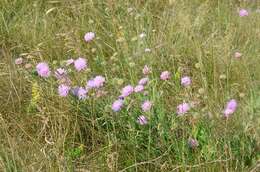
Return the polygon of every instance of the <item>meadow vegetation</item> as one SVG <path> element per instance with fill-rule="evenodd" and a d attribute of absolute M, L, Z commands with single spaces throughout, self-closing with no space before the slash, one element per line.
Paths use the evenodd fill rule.
<path fill-rule="evenodd" d="M 260 20 L 260 2 L 252 0 L 99 0 L 0 0 L 0 170 L 8 172 L 65 171 L 220 171 L 260 171 Z"/>

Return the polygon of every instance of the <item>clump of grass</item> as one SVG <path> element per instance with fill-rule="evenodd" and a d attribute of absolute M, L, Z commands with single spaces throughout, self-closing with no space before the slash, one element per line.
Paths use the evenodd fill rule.
<path fill-rule="evenodd" d="M 0 109 L 0 144 L 0 168 L 6 171 L 73 171 L 81 170 L 98 171 L 216 171 L 230 170 L 235 171 L 257 170 L 259 166 L 259 90 L 259 39 L 260 33 L 258 28 L 259 18 L 257 2 L 237 2 L 193 0 L 143 1 L 58 1 L 34 1 L 26 0 L 0 1 Z M 149 79 L 148 83 L 142 84 L 144 78 Z M 66 64 L 72 59 L 71 65 Z"/>

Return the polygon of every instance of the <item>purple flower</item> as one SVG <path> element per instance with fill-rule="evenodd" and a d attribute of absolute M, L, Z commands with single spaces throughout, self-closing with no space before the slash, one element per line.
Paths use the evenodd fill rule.
<path fill-rule="evenodd" d="M 68 59 L 66 62 L 66 66 L 68 66 L 74 63 L 74 59 Z"/>
<path fill-rule="evenodd" d="M 95 37 L 95 33 L 91 32 L 89 32 L 85 34 L 84 38 L 86 42 L 88 42 L 92 41 Z"/>
<path fill-rule="evenodd" d="M 185 87 L 189 86 L 191 84 L 191 80 L 190 77 L 186 76 L 182 78 L 181 79 L 181 85 Z"/>
<path fill-rule="evenodd" d="M 92 79 L 88 81 L 87 82 L 87 88 L 94 88 L 95 87 L 95 83 L 93 79 Z"/>
<path fill-rule="evenodd" d="M 247 10 L 243 9 L 242 8 L 239 12 L 239 16 L 242 17 L 250 15 L 249 14 Z"/>
<path fill-rule="evenodd" d="M 102 87 L 105 81 L 105 78 L 104 77 L 99 75 L 100 76 L 96 76 L 94 79 L 94 83 L 95 81 L 96 88 L 98 88 Z"/>
<path fill-rule="evenodd" d="M 131 85 L 128 85 L 124 87 L 121 91 L 121 95 L 122 97 L 126 97 L 133 93 L 134 89 Z"/>
<path fill-rule="evenodd" d="M 231 99 L 230 102 L 229 100 L 224 111 L 224 116 L 227 117 L 228 117 L 236 111 L 237 107 L 237 103 L 235 99 Z"/>
<path fill-rule="evenodd" d="M 82 87 L 79 87 L 77 91 L 77 97 L 81 100 L 85 99 L 87 95 L 85 94 L 87 94 L 87 90 Z"/>
<path fill-rule="evenodd" d="M 62 97 L 66 97 L 68 94 L 70 90 L 70 87 L 66 85 L 62 84 L 60 86 L 59 84 L 58 91 L 59 95 Z"/>
<path fill-rule="evenodd" d="M 62 68 L 58 68 L 55 72 L 55 76 L 58 80 L 59 79 L 63 78 L 66 74 L 66 70 Z"/>
<path fill-rule="evenodd" d="M 112 105 L 112 109 L 115 113 L 116 112 L 120 111 L 123 105 L 123 100 L 121 99 L 117 99 L 119 100 L 114 101 Z"/>
<path fill-rule="evenodd" d="M 142 115 L 138 117 L 137 122 L 141 125 L 146 125 L 148 122 L 146 117 Z"/>
<path fill-rule="evenodd" d="M 184 115 L 182 114 L 188 113 L 186 112 L 190 110 L 190 105 L 187 103 L 183 103 L 177 106 L 177 114 L 180 115 Z"/>
<path fill-rule="evenodd" d="M 144 112 L 146 112 L 150 110 L 152 106 L 152 103 L 150 101 L 146 100 L 146 102 L 145 100 L 141 107 Z"/>
<path fill-rule="evenodd" d="M 189 147 L 193 149 L 199 146 L 199 144 L 197 140 L 195 139 L 190 138 L 188 142 Z"/>
<path fill-rule="evenodd" d="M 87 67 L 87 63 L 85 59 L 83 58 L 78 58 L 78 59 L 74 61 L 74 65 L 77 71 L 79 71 L 83 70 Z"/>
<path fill-rule="evenodd" d="M 147 84 L 149 80 L 149 78 L 148 77 L 144 77 L 146 78 L 141 78 L 143 79 L 139 80 L 138 84 L 140 85 L 144 85 L 143 86 Z"/>
<path fill-rule="evenodd" d="M 145 65 L 143 69 L 144 70 L 142 70 L 144 75 L 148 75 L 151 71 L 149 67 L 146 65 Z"/>
<path fill-rule="evenodd" d="M 168 71 L 163 71 L 160 76 L 161 81 L 162 80 L 166 80 L 170 79 L 170 72 Z"/>
<path fill-rule="evenodd" d="M 95 78 L 88 81 L 87 83 L 87 87 L 90 88 L 99 88 L 103 86 L 105 81 L 105 78 L 102 76 L 96 76 Z"/>
<path fill-rule="evenodd" d="M 23 62 L 23 58 L 21 57 L 16 59 L 15 60 L 15 64 L 18 65 L 22 64 Z"/>
<path fill-rule="evenodd" d="M 137 85 L 134 89 L 134 90 L 136 93 L 141 92 L 144 90 L 144 86 L 142 85 Z"/>
<path fill-rule="evenodd" d="M 46 78 L 50 76 L 50 72 L 48 64 L 44 62 L 40 62 L 42 63 L 37 64 L 36 69 L 39 76 Z"/>

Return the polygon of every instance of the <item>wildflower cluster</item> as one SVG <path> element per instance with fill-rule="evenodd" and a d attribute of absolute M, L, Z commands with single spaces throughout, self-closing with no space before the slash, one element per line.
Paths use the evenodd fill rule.
<path fill-rule="evenodd" d="M 85 85 L 73 85 L 71 79 L 69 69 L 73 68 L 76 73 L 84 72 L 88 68 L 88 64 L 86 58 L 80 57 L 76 59 L 67 59 L 64 65 L 53 70 L 52 71 L 47 62 L 41 62 L 36 65 L 36 71 L 39 77 L 46 79 L 50 77 L 55 77 L 58 84 L 57 89 L 57 94 L 61 97 L 66 97 L 70 95 L 76 97 L 80 100 L 84 100 L 88 98 L 88 93 L 93 89 L 99 96 L 103 93 L 101 89 L 103 88 L 106 82 L 106 77 L 99 75 L 92 77 L 85 82 Z M 120 94 L 114 102 L 112 103 L 111 108 L 113 112 L 120 112 L 126 103 L 125 99 L 133 94 L 142 94 L 146 95 L 148 93 L 145 90 L 150 80 L 150 76 L 149 76 L 152 72 L 151 68 L 147 65 L 145 65 L 142 70 L 143 75 L 136 85 L 126 85 L 121 89 Z M 147 115 L 151 114 L 151 109 L 157 105 L 150 100 L 146 98 L 139 106 L 143 114 L 139 115 L 136 120 L 138 124 L 142 125 L 146 125 L 149 121 Z M 182 116 L 188 113 L 191 109 L 192 103 L 187 102 L 183 102 L 176 106 L 176 112 L 177 116 Z M 237 103 L 235 99 L 231 99 L 227 104 L 224 113 L 224 117 L 228 118 L 232 114 L 236 111 Z M 161 71 L 161 75 L 157 77 L 162 81 L 159 82 L 171 82 L 172 75 L 171 71 Z M 191 77 L 187 76 L 183 76 L 179 82 L 183 89 L 190 87 L 192 83 Z M 91 32 L 85 33 L 84 40 L 89 44 L 95 37 L 95 33 Z M 189 139 L 189 146 L 193 148 L 198 146 L 198 142 L 194 139 Z M 18 58 L 14 61 L 16 65 L 21 65 L 23 62 L 23 58 Z M 239 13 L 240 16 L 247 16 L 248 14 L 246 11 L 242 10 Z M 239 58 L 243 55 L 237 51 L 234 55 L 235 58 Z M 147 34 L 143 33 L 138 36 L 143 39 Z M 151 50 L 146 49 L 146 53 Z"/>

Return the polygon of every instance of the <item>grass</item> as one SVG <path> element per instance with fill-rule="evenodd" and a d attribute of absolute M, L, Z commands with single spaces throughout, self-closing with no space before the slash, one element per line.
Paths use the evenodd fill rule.
<path fill-rule="evenodd" d="M 7 172 L 20 171 L 258 171 L 260 154 L 260 115 L 260 72 L 259 68 L 260 62 L 260 15 L 257 11 L 260 5 L 257 1 L 221 0 L 215 1 L 209 0 L 74 0 L 0 0 L 0 144 L 0 169 Z M 82 102 L 71 96 L 62 99 L 57 92 L 57 82 L 54 78 L 43 79 L 36 75 L 35 66 L 42 61 L 47 62 L 52 69 L 58 68 L 64 60 L 71 58 L 86 57 L 90 69 L 77 73 L 72 67 L 69 71 L 73 85 L 82 85 L 95 74 L 107 77 L 104 89 L 108 94 L 100 98 L 92 97 Z M 142 69 L 145 64 L 152 68 L 149 84 L 146 88 L 148 95 L 134 94 L 125 100 L 125 106 L 118 114 L 111 111 L 111 105 L 120 93 L 122 87 L 129 84 L 135 85 L 142 76 Z M 140 103 L 147 99 L 153 101 L 153 109 L 148 113 L 144 113 L 149 119 L 148 125 L 140 126 L 136 122 L 137 117 L 142 114 Z M 223 110 L 227 101 L 233 98 L 238 101 L 238 109 L 227 121 L 223 117 Z M 184 101 L 197 103 L 186 116 L 177 117 L 176 106 Z M 186 75 L 192 77 L 192 86 L 184 89 L 180 84 L 180 78 Z M 22 56 L 26 62 L 33 65 L 33 69 L 25 69 L 23 65 L 15 65 L 14 60 Z M 169 70 L 172 74 L 170 81 L 161 81 L 159 78 L 161 71 Z M 85 33 L 91 31 L 97 35 L 94 41 L 86 43 L 83 38 Z M 199 146 L 192 150 L 188 145 L 188 138 L 194 138 L 199 142 Z M 249 10 L 249 17 L 239 17 L 237 10 L 243 8 Z M 233 57 L 236 51 L 242 52 L 242 56 L 239 60 Z M 141 33 L 145 33 L 146 37 L 142 39 L 138 38 Z M 150 48 L 152 52 L 144 52 L 145 48 Z"/>

